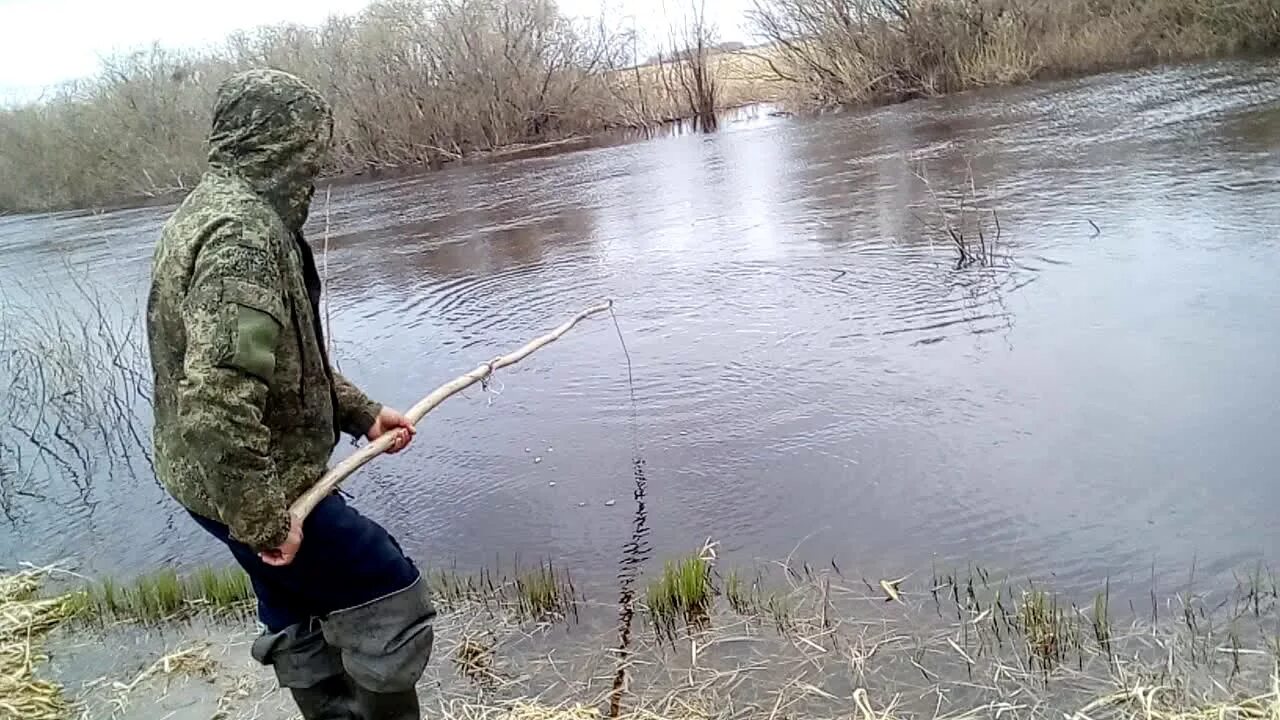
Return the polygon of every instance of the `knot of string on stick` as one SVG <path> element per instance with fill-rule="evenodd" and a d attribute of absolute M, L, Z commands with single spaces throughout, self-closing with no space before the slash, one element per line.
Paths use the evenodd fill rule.
<path fill-rule="evenodd" d="M 505 385 L 501 380 L 496 377 L 496 368 L 500 358 L 496 358 L 486 363 L 486 370 L 480 381 L 482 389 L 487 395 L 486 401 L 487 407 L 492 407 L 495 397 L 499 397 L 505 389 Z"/>

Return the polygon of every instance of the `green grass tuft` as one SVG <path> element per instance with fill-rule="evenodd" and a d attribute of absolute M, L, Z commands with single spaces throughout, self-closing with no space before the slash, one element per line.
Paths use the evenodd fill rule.
<path fill-rule="evenodd" d="M 683 619 L 691 624 L 705 623 L 714 600 L 715 591 L 711 581 L 711 567 L 709 562 L 700 555 L 691 555 L 680 560 L 667 562 L 661 575 L 647 586 L 646 605 L 651 619 L 657 627 L 672 631 L 678 620 Z"/>
<path fill-rule="evenodd" d="M 238 567 L 217 569 L 204 567 L 183 578 L 172 568 L 140 576 L 126 585 L 108 577 L 91 584 L 73 595 L 72 603 L 80 617 L 94 621 L 130 620 L 144 622 L 157 622 L 201 611 L 218 612 L 242 612 L 247 610 L 254 594 L 248 576 Z"/>
<path fill-rule="evenodd" d="M 776 630 L 780 634 L 785 634 L 794 629 L 795 625 L 792 615 L 792 603 L 786 596 L 771 592 L 761 605 L 766 613 L 772 620 Z"/>
<path fill-rule="evenodd" d="M 724 594 L 732 610 L 737 613 L 743 615 L 753 614 L 756 609 L 754 594 L 750 588 L 746 587 L 740 572 L 735 568 L 730 570 L 725 579 L 724 588 Z"/>
<path fill-rule="evenodd" d="M 569 574 L 550 563 L 540 564 L 534 570 L 521 570 L 517 561 L 512 577 L 496 576 L 486 568 L 477 574 L 464 574 L 454 568 L 431 570 L 425 574 L 434 602 L 444 610 L 455 610 L 470 604 L 478 604 L 504 610 L 519 620 L 543 621 L 568 617 L 577 613 L 577 593 Z"/>
<path fill-rule="evenodd" d="M 523 619 L 544 620 L 564 616 L 571 609 L 574 592 L 572 583 L 567 574 L 558 572 L 549 561 L 546 565 L 540 564 L 537 569 L 518 574 L 515 579 L 516 601 L 518 613 Z"/>
<path fill-rule="evenodd" d="M 1110 593 L 1108 579 L 1106 589 L 1095 596 L 1092 622 L 1095 638 L 1101 650 L 1111 657 L 1112 653 L 1112 641 L 1113 637 L 1110 620 L 1109 601 Z"/>
<path fill-rule="evenodd" d="M 1065 609 L 1060 606 L 1056 596 L 1043 590 L 1031 589 L 1023 594 L 1022 600 L 1018 607 L 1018 622 L 1028 647 L 1034 657 L 1040 661 L 1042 669 L 1048 670 L 1056 666 L 1066 658 L 1069 650 L 1079 646 L 1079 630 L 1071 621 Z"/>

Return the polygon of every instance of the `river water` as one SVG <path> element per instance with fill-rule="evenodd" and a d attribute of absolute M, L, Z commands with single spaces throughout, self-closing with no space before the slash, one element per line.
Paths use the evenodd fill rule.
<path fill-rule="evenodd" d="M 388 527 L 423 562 L 473 567 L 511 558 L 554 558 L 586 580 L 610 581 L 633 529 L 633 459 L 645 460 L 649 541 L 658 557 L 695 549 L 710 537 L 737 563 L 791 557 L 875 578 L 970 562 L 1087 592 L 1110 576 L 1114 585 L 1185 582 L 1190 568 L 1210 583 L 1280 552 L 1280 375 L 1275 368 L 1280 346 L 1280 64 L 1237 61 L 1134 72 L 803 119 L 745 116 L 711 136 L 683 135 L 574 153 L 333 188 L 328 205 L 330 303 L 341 369 L 378 399 L 404 408 L 439 384 L 531 338 L 601 298 L 613 298 L 634 374 L 634 425 L 623 348 L 609 318 L 595 320 L 428 416 L 412 451 L 375 461 L 346 485 L 359 507 Z M 95 476 L 83 504 L 33 502 L 0 530 L 0 561 L 76 559 L 88 570 L 123 572 L 220 560 L 224 555 L 179 513 L 150 477 L 118 468 Z M 44 276 L 56 288 L 66 264 L 135 303 L 144 293 L 151 246 L 169 207 L 0 219 L 0 284 Z M 959 269 L 952 242 L 937 226 L 940 207 L 960 221 L 959 191 L 981 209 L 990 260 Z M 320 247 L 326 214 L 322 190 L 308 231 Z"/>

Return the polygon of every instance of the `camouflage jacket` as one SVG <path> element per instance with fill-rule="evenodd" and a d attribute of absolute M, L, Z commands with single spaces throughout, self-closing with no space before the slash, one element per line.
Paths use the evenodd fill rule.
<path fill-rule="evenodd" d="M 318 317 L 320 282 L 312 255 L 301 234 L 318 173 L 332 134 L 331 112 L 324 99 L 298 79 L 276 71 L 257 70 L 233 76 L 218 91 L 211 134 L 208 172 L 166 223 L 154 254 L 146 320 L 154 379 L 154 437 L 157 474 L 165 487 L 188 510 L 228 525 L 233 537 L 259 550 L 281 545 L 289 529 L 288 505 L 322 476 L 341 431 L 362 436 L 372 425 L 380 408 L 329 367 Z"/>

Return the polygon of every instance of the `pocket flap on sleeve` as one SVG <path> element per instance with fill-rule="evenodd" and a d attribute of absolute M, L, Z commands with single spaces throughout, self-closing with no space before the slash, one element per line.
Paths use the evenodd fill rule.
<path fill-rule="evenodd" d="M 259 286 L 242 280 L 228 278 L 223 281 L 223 301 L 254 309 L 271 317 L 282 327 L 286 324 L 287 315 L 281 298 Z"/>
<path fill-rule="evenodd" d="M 261 288 L 250 283 L 234 280 L 225 280 L 223 288 L 223 299 L 231 325 L 230 352 L 225 364 L 239 369 L 269 383 L 273 380 L 276 362 L 276 352 L 284 322 L 284 309 L 281 301 Z"/>

